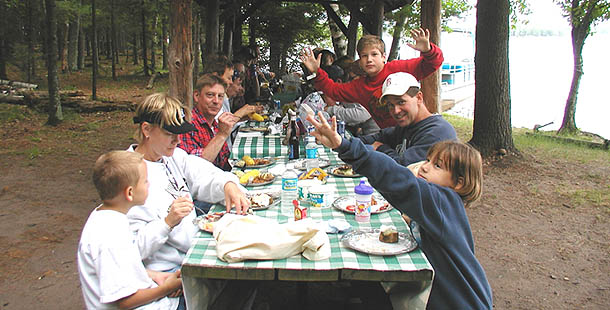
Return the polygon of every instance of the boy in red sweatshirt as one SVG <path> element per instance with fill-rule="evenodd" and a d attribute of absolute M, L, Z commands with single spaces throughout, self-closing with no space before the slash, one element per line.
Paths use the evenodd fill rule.
<path fill-rule="evenodd" d="M 429 31 L 420 28 L 411 31 L 415 44 L 406 44 L 412 48 L 421 52 L 421 57 L 405 60 L 396 60 L 386 63 L 385 44 L 378 36 L 368 35 L 361 37 L 357 44 L 357 51 L 360 57 L 358 61 L 360 66 L 366 73 L 365 77 L 356 79 L 348 83 L 335 83 L 328 76 L 324 70 L 320 69 L 321 53 L 315 58 L 311 49 L 306 49 L 300 57 L 307 69 L 315 74 L 314 87 L 339 101 L 360 103 L 369 111 L 372 117 L 381 128 L 395 126 L 396 122 L 390 115 L 387 108 L 379 105 L 379 100 L 383 83 L 388 75 L 397 72 L 406 72 L 415 76 L 417 80 L 421 80 L 437 70 L 443 62 L 443 55 L 441 49 L 429 41 Z"/>

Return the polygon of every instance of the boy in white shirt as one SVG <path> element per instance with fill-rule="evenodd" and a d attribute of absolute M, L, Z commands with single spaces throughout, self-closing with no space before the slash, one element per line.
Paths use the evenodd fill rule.
<path fill-rule="evenodd" d="M 126 214 L 132 206 L 144 204 L 148 194 L 147 168 L 141 154 L 135 152 L 113 151 L 100 156 L 94 165 L 93 181 L 103 203 L 91 213 L 83 229 L 77 252 L 78 267 L 84 300 L 88 309 L 162 309 L 177 309 L 179 301 L 176 297 L 181 291 L 180 271 L 173 273 L 148 272 L 143 265 L 139 251 L 134 241 Z"/>

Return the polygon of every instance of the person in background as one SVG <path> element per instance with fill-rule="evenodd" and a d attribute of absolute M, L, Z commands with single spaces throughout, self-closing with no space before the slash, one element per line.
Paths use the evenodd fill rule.
<path fill-rule="evenodd" d="M 338 120 L 346 122 L 346 128 L 353 136 L 368 135 L 379 132 L 380 129 L 372 118 L 370 114 L 363 106 L 358 103 L 341 103 L 322 92 L 322 98 L 326 104 L 324 110 L 331 116 L 336 116 Z M 325 70 L 330 78 L 337 83 L 341 83 L 341 80 L 344 75 L 343 71 L 339 66 L 333 65 L 326 68 Z"/>
<path fill-rule="evenodd" d="M 137 309 L 178 309 L 179 303 L 177 296 L 181 294 L 181 287 L 180 271 L 165 273 L 147 271 L 144 266 L 138 248 L 134 242 L 126 214 L 133 206 L 143 204 L 147 200 L 149 184 L 146 165 L 141 154 L 127 151 L 113 151 L 102 155 L 97 159 L 93 171 L 93 182 L 102 201 L 100 205 L 92 211 L 84 226 L 78 246 L 77 260 L 82 292 L 87 309 L 128 309 L 141 307 Z M 151 277 L 156 278 L 160 283 L 156 284 Z"/>
<path fill-rule="evenodd" d="M 254 104 L 260 96 L 260 84 L 258 70 L 257 71 L 258 54 L 257 50 L 251 47 L 243 47 L 235 56 L 235 61 L 238 63 L 243 64 L 245 79 L 242 80 L 245 91 L 243 104 Z M 234 110 L 241 108 L 241 106 L 234 106 Z"/>
<path fill-rule="evenodd" d="M 427 153 L 425 162 L 420 169 L 417 176 L 388 156 L 370 149 L 357 138 L 344 139 L 336 131 L 336 117 L 332 118 L 331 126 L 319 113 L 320 122 L 310 115 L 306 118 L 316 128 L 311 134 L 324 145 L 338 152 L 339 158 L 352 166 L 355 172 L 367 177 L 370 184 L 382 194 L 390 204 L 419 223 L 419 231 L 414 233 L 415 239 L 435 270 L 434 278 L 426 309 L 492 309 L 493 305 L 491 288 L 488 282 L 485 272 L 474 253 L 474 242 L 465 207 L 478 199 L 481 195 L 482 169 L 482 160 L 478 151 L 466 144 L 454 141 L 444 141 L 434 144 Z M 390 293 L 390 298 L 395 309 L 400 307 L 399 300 Z"/>
<path fill-rule="evenodd" d="M 197 130 L 184 133 L 179 136 L 180 142 L 179 147 L 184 150 L 189 154 L 197 156 L 207 160 L 223 170 L 228 171 L 232 168 L 228 161 L 230 154 L 230 150 L 227 142 L 234 126 L 240 118 L 230 112 L 222 112 L 222 105 L 224 100 L 226 85 L 223 79 L 213 74 L 208 73 L 201 76 L 197 81 L 194 92 L 194 97 L 195 105 L 192 111 L 192 123 Z"/>
<path fill-rule="evenodd" d="M 419 83 L 411 74 L 404 72 L 398 72 L 388 76 L 383 84 L 380 105 L 386 108 L 398 125 L 383 129 L 376 134 L 359 137 L 363 143 L 372 145 L 375 150 L 386 154 L 402 165 L 405 166 L 425 160 L 429 148 L 437 142 L 447 140 L 457 140 L 455 129 L 441 115 L 430 113 L 424 103 Z"/>
<path fill-rule="evenodd" d="M 314 87 L 335 99 L 344 102 L 354 102 L 362 104 L 370 113 L 381 129 L 396 125 L 396 121 L 392 118 L 387 110 L 379 106 L 379 101 L 382 85 L 387 76 L 396 72 L 405 72 L 410 73 L 420 80 L 434 72 L 442 65 L 443 57 L 441 49 L 429 41 L 430 34 L 428 30 L 420 29 L 415 29 L 410 32 L 415 40 L 415 44 L 407 44 L 411 47 L 421 52 L 421 57 L 405 60 L 396 60 L 386 63 L 385 44 L 378 36 L 368 35 L 361 37 L 357 44 L 357 51 L 360 58 L 358 62 L 367 75 L 363 78 L 359 78 L 343 84 L 333 82 L 321 68 L 321 55 L 315 56 L 311 49 L 307 49 L 301 54 L 301 59 L 305 68 L 316 75 L 313 77 Z"/>
<path fill-rule="evenodd" d="M 226 93 L 223 99 L 222 108 L 222 112 L 230 112 L 232 111 L 230 103 L 230 99 L 235 97 L 244 91 L 241 85 L 241 78 L 239 75 L 235 75 L 234 65 L 229 60 L 226 56 L 218 55 L 215 58 L 209 59 L 204 68 L 203 74 L 207 74 L 209 73 L 221 78 L 226 83 Z M 233 113 L 235 115 L 242 119 L 246 117 L 251 113 L 256 112 L 260 112 L 263 108 L 259 106 L 246 104 Z M 222 113 L 217 114 L 221 115 Z"/>
<path fill-rule="evenodd" d="M 234 65 L 230 62 L 226 56 L 218 55 L 210 59 L 209 59 L 204 68 L 204 74 L 208 73 L 216 76 L 222 79 L 225 83 L 225 94 L 223 98 L 222 105 L 220 112 L 216 114 L 215 118 L 216 122 L 226 112 L 231 113 L 232 109 L 230 99 L 234 98 L 243 93 L 243 88 L 241 85 L 241 77 L 235 75 Z M 236 116 L 241 120 L 245 120 L 249 114 L 256 112 L 261 112 L 263 108 L 262 106 L 246 104 L 232 114 Z M 241 123 L 235 122 L 232 126 L 229 137 L 226 141 L 228 149 L 231 150 L 232 144 L 237 134 L 240 124 Z M 197 92 L 201 95 L 201 89 L 194 89 L 194 96 L 197 101 Z M 225 120 L 227 119 L 225 115 Z"/>

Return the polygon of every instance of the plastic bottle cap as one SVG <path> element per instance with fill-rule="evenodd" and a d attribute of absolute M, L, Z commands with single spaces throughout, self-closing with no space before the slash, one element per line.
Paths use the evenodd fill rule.
<path fill-rule="evenodd" d="M 355 193 L 361 195 L 369 195 L 373 193 L 373 187 L 366 185 L 364 180 L 361 180 L 359 184 L 359 185 L 354 188 Z"/>

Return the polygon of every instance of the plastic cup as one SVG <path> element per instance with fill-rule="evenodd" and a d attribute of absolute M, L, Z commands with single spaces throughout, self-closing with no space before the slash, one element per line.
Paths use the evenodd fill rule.
<path fill-rule="evenodd" d="M 357 222 L 370 222 L 371 208 L 371 200 L 373 192 L 373 188 L 370 186 L 365 184 L 365 180 L 361 180 L 359 185 L 354 188 L 354 191 L 356 195 L 355 218 Z"/>

